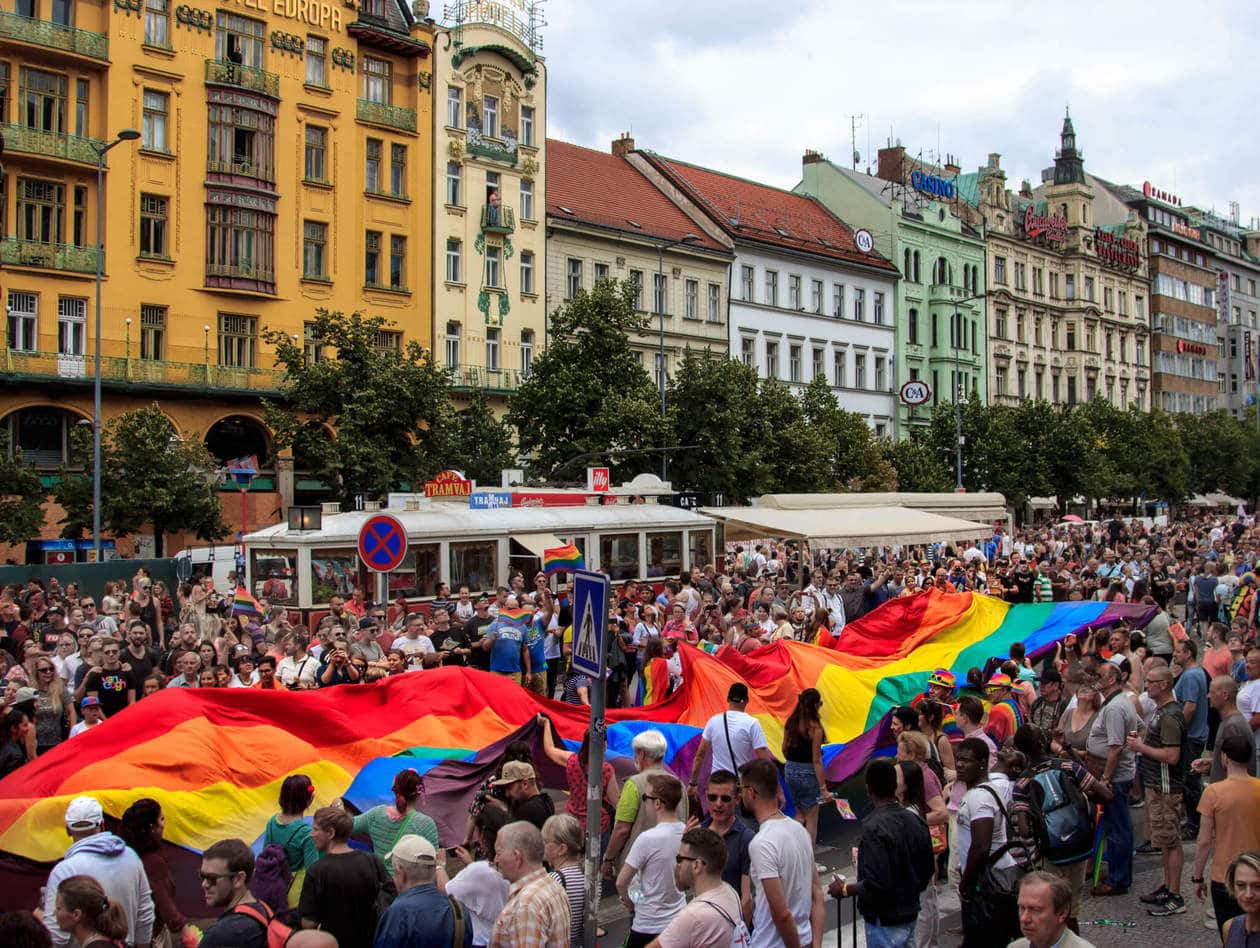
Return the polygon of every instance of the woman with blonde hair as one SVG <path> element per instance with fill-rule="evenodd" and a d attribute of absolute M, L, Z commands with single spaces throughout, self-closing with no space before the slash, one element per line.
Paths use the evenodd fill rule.
<path fill-rule="evenodd" d="M 59 744 L 69 736 L 70 730 L 76 723 L 73 704 L 64 680 L 58 674 L 52 658 L 41 654 L 34 664 L 36 699 L 34 722 L 36 737 L 36 754 L 41 755 Z"/>

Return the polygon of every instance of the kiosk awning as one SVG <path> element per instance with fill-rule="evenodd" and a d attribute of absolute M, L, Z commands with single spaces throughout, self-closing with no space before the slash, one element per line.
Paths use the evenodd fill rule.
<path fill-rule="evenodd" d="M 792 509 L 753 506 L 701 508 L 698 512 L 724 522 L 727 541 L 758 538 L 793 537 L 849 547 L 928 543 L 937 541 L 978 539 L 990 536 L 994 530 L 990 525 L 908 508 L 892 506 Z"/>

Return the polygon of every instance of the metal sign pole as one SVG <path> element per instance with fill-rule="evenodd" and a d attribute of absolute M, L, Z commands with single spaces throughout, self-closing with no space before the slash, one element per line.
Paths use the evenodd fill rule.
<path fill-rule="evenodd" d="M 591 700 L 588 751 L 587 809 L 585 873 L 586 879 L 586 919 L 584 929 L 584 948 L 596 948 L 597 919 L 600 895 L 601 827 L 603 789 L 601 777 L 605 753 L 605 738 L 606 683 L 604 675 L 606 648 L 601 653 L 599 678 L 592 682 L 590 693 Z"/>
<path fill-rule="evenodd" d="M 585 869 L 586 895 L 586 918 L 584 928 L 584 948 L 595 948 L 601 883 L 600 872 L 601 855 L 600 850 L 603 788 L 602 775 L 606 741 L 605 719 L 607 654 L 610 646 L 607 632 L 610 579 L 602 574 L 581 570 L 574 572 L 573 643 L 571 657 L 572 668 L 591 677 L 591 702 L 588 738 L 587 814 Z"/>

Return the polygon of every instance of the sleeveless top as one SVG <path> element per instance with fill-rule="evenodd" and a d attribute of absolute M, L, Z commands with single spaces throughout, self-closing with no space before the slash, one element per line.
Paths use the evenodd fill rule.
<path fill-rule="evenodd" d="M 797 735 L 792 735 L 792 741 L 785 741 L 783 749 L 786 761 L 805 764 L 813 764 L 813 754 L 812 741 L 808 738 L 802 738 Z"/>
<path fill-rule="evenodd" d="M 1072 730 L 1071 725 L 1073 712 L 1065 712 L 1063 720 L 1064 743 L 1082 753 L 1086 752 L 1086 746 L 1088 735 L 1097 716 L 1097 711 L 1080 730 Z"/>
<path fill-rule="evenodd" d="M 1247 933 L 1246 928 L 1247 915 L 1237 915 L 1231 921 L 1229 937 L 1223 948 L 1253 948 L 1253 946 L 1260 946 L 1260 932 Z"/>

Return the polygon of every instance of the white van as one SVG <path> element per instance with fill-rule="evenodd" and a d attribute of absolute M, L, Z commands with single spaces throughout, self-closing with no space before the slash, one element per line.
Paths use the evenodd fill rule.
<path fill-rule="evenodd" d="M 240 553 L 240 547 L 233 544 L 222 544 L 212 546 L 187 548 L 174 555 L 176 575 L 181 582 L 191 581 L 194 575 L 212 576 L 214 588 L 221 594 L 227 594 L 233 591 L 238 566 L 243 570 L 243 557 Z"/>

